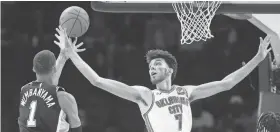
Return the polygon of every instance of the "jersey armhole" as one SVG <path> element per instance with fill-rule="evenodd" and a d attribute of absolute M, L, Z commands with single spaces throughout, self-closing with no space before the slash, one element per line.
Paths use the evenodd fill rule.
<path fill-rule="evenodd" d="M 57 86 L 56 88 L 56 92 L 63 91 L 65 91 L 65 89 L 61 87 Z"/>
<path fill-rule="evenodd" d="M 143 111 L 144 115 L 143 113 L 142 116 L 146 125 L 146 127 L 144 128 L 146 128 L 148 132 L 154 132 L 149 119 L 148 115 L 151 110 L 152 109 L 155 102 L 155 96 L 153 91 L 152 94 L 152 102 L 149 108 L 144 112 Z"/>
<path fill-rule="evenodd" d="M 151 110 L 155 102 L 155 96 L 153 91 L 152 94 L 152 102 L 149 107 L 144 113 L 143 111 L 143 116 L 147 115 Z"/>
<path fill-rule="evenodd" d="M 189 85 L 185 86 L 179 86 L 185 89 L 187 93 L 188 98 L 190 101 L 190 103 L 194 101 L 193 99 L 192 101 L 192 97 L 193 87 L 195 86 Z"/>

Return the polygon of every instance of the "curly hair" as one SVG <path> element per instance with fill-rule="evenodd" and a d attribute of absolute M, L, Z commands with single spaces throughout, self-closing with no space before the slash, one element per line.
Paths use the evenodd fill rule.
<path fill-rule="evenodd" d="M 154 50 L 149 50 L 146 55 L 146 60 L 148 64 L 152 61 L 151 60 L 158 58 L 160 58 L 164 59 L 169 67 L 173 69 L 173 72 L 171 77 L 172 81 L 175 79 L 177 72 L 178 64 L 176 59 L 172 54 L 167 51 L 159 50 L 160 49 L 156 49 Z"/>
<path fill-rule="evenodd" d="M 259 118 L 257 125 L 257 132 L 279 132 L 280 130 L 280 113 L 268 112 L 264 113 L 262 113 L 262 114 Z"/>

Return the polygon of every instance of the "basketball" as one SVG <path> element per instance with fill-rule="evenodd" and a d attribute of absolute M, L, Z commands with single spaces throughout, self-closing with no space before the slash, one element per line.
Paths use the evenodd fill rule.
<path fill-rule="evenodd" d="M 89 17 L 87 13 L 83 8 L 76 6 L 73 6 L 69 7 L 63 11 L 60 17 L 59 23 L 62 27 L 64 30 L 65 28 L 68 30 L 66 30 L 69 37 L 79 37 L 86 33 L 89 27 Z"/>

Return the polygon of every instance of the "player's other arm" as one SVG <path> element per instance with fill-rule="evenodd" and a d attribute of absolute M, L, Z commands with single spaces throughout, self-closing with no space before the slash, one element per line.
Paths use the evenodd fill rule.
<path fill-rule="evenodd" d="M 58 99 L 60 106 L 67 116 L 68 120 L 69 120 L 70 128 L 70 132 L 82 132 L 81 122 L 79 117 L 78 114 L 78 109 L 77 104 L 75 99 L 72 95 L 68 93 L 63 91 L 60 91 L 57 93 Z"/>
<path fill-rule="evenodd" d="M 75 53 L 76 52 L 82 52 L 86 50 L 84 49 L 78 49 L 84 44 L 82 43 L 76 45 L 77 41 L 77 37 L 72 43 L 72 40 L 67 36 L 66 29 L 62 29 L 62 28 L 60 25 L 56 30 L 58 34 L 59 35 L 55 34 L 55 36 L 59 41 L 60 42 L 54 41 L 54 42 L 60 49 L 60 53 L 56 61 L 56 67 L 55 65 L 56 71 L 56 72 L 53 77 L 53 83 L 54 85 L 58 85 L 59 79 L 63 68 L 65 64 L 69 57 L 66 55 L 67 49 L 65 46 L 68 45 L 73 45 Z"/>
<path fill-rule="evenodd" d="M 60 49 L 60 53 L 56 61 L 56 67 L 55 65 L 56 71 L 56 72 L 53 77 L 53 83 L 54 85 L 58 85 L 59 79 L 61 75 L 63 68 L 65 64 L 68 59 L 68 57 L 63 54 L 63 48 L 61 48 L 63 44 L 67 41 L 65 41 L 67 36 L 66 35 L 61 27 L 60 25 L 58 29 L 57 27 L 56 30 L 59 35 L 55 34 L 56 37 L 59 41 L 60 42 L 54 41 L 55 44 L 59 46 L 61 50 Z"/>
<path fill-rule="evenodd" d="M 59 79 L 61 75 L 63 68 L 65 64 L 68 59 L 68 58 L 61 53 L 60 53 L 57 59 L 56 64 L 56 73 L 54 75 L 53 79 L 53 83 L 54 85 L 58 85 Z"/>
<path fill-rule="evenodd" d="M 190 92 L 190 99 L 193 100 L 204 98 L 217 94 L 217 93 L 229 90 L 232 88 L 241 81 L 251 72 L 256 68 L 261 61 L 265 58 L 267 54 L 271 49 L 267 49 L 267 46 L 268 48 L 270 42 L 270 38 L 268 37 L 266 37 L 263 41 L 261 37 L 261 42 L 258 53 L 244 66 L 232 73 L 227 76 L 223 79 L 219 81 L 216 81 L 200 85 L 196 86 L 185 86 Z"/>
<path fill-rule="evenodd" d="M 70 54 L 70 58 L 74 64 L 83 75 L 89 80 L 91 84 L 106 91 L 111 93 L 117 96 L 134 102 L 137 103 L 144 101 L 143 98 L 143 94 L 149 94 L 150 91 L 145 87 L 141 86 L 130 86 L 121 82 L 116 81 L 114 80 L 108 79 L 101 77 L 85 62 L 82 59 L 76 52 L 71 52 Z"/>
<path fill-rule="evenodd" d="M 79 47 L 83 45 L 83 43 L 80 43 L 80 44 L 76 46 L 77 41 L 77 37 L 72 43 L 72 40 L 67 36 L 66 29 L 62 29 L 62 27 L 60 26 L 55 30 L 57 31 L 59 35 L 55 34 L 56 37 L 59 41 L 60 42 L 54 41 L 55 44 L 59 46 L 60 50 L 60 53 L 57 59 L 56 64 L 56 72 L 53 77 L 53 83 L 54 85 L 58 85 L 59 79 L 61 75 L 63 68 L 65 64 L 68 59 L 68 56 L 66 55 L 67 49 L 66 50 L 65 45 L 67 45 L 69 43 L 75 47 L 75 52 L 81 52 L 85 50 L 86 49 L 78 49 Z"/>

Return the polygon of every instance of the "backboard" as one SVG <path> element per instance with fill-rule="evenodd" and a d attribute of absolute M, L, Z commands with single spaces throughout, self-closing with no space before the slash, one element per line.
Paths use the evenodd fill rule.
<path fill-rule="evenodd" d="M 276 63 L 280 66 L 280 7 L 280 1 L 223 1 L 219 8 L 217 9 L 216 14 L 249 14 L 251 17 L 247 20 L 253 24 L 258 28 L 267 34 L 272 35 L 272 47 L 274 55 L 276 59 Z M 162 2 L 158 1 L 92 1 L 91 4 L 92 9 L 99 12 L 118 13 L 175 13 L 171 2 L 166 1 Z M 177 1 L 172 1 L 175 2 Z"/>
<path fill-rule="evenodd" d="M 102 1 L 92 1 L 91 3 L 91 7 L 96 11 L 104 12 L 121 13 L 175 13 L 173 8 L 171 2 L 166 1 L 162 2 L 158 1 L 112 1 L 108 2 Z M 267 14 L 276 14 L 280 13 L 280 1 L 223 1 L 221 5 L 217 11 L 217 13 L 236 13 Z"/>

